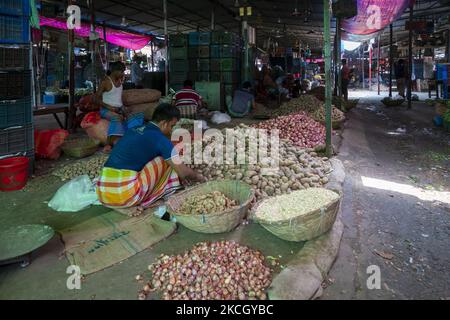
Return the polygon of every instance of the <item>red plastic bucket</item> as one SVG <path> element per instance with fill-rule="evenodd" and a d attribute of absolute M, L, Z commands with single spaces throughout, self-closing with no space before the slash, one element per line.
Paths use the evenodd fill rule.
<path fill-rule="evenodd" d="M 9 158 L 0 160 L 0 191 L 9 191 L 20 190 L 24 188 L 27 182 L 28 178 L 29 158 L 25 157 L 13 157 Z"/>

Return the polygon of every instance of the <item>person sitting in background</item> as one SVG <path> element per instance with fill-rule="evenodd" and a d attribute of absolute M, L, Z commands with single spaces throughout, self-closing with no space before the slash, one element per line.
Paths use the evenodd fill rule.
<path fill-rule="evenodd" d="M 302 92 L 302 87 L 300 81 L 300 79 L 296 79 L 292 88 L 292 98 L 298 98 L 300 95 L 301 90 Z"/>
<path fill-rule="evenodd" d="M 187 166 L 182 164 L 176 149 L 169 138 L 173 128 L 180 118 L 180 113 L 177 108 L 169 104 L 160 104 L 154 111 L 151 122 L 145 126 L 129 130 L 117 144 L 103 168 L 97 186 L 97 192 L 100 202 L 105 206 L 130 215 L 138 215 L 148 208 L 158 200 L 171 194 L 182 187 L 180 179 L 202 182 L 206 181 L 204 177 Z"/>
<path fill-rule="evenodd" d="M 175 94 L 173 98 L 173 105 L 179 109 L 181 116 L 181 118 L 196 119 L 198 111 L 203 107 L 202 98 L 199 93 L 196 92 L 193 88 L 193 82 L 190 80 L 186 80 L 182 89 Z"/>
<path fill-rule="evenodd" d="M 263 72 L 264 76 L 263 80 L 263 84 L 265 89 L 268 94 L 273 96 L 278 95 L 278 88 L 277 83 L 274 82 L 270 74 L 270 69 L 266 67 L 264 67 Z"/>
<path fill-rule="evenodd" d="M 255 110 L 255 98 L 251 91 L 251 83 L 247 81 L 243 85 L 241 90 L 235 91 L 233 101 L 229 108 L 229 112 L 231 116 L 239 118 L 245 116 L 253 110 Z"/>
<path fill-rule="evenodd" d="M 124 107 L 122 99 L 125 65 L 119 61 L 111 64 L 110 69 L 107 73 L 107 75 L 101 83 L 96 94 L 96 101 L 101 105 L 100 114 L 102 118 L 110 121 L 108 132 L 109 145 L 105 147 L 104 151 L 108 153 L 111 149 L 124 134 L 126 130 L 134 127 L 141 126 L 144 122 L 144 113 L 129 114 Z"/>

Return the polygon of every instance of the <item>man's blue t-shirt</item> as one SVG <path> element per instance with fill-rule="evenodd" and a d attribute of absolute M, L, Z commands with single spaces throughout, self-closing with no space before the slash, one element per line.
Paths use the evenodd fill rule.
<path fill-rule="evenodd" d="M 148 125 L 127 130 L 124 136 L 117 142 L 112 151 L 109 158 L 104 166 L 115 169 L 126 170 L 141 171 L 147 163 L 159 156 L 163 157 L 167 161 L 177 154 L 172 143 L 161 131 L 154 123 L 149 123 Z"/>

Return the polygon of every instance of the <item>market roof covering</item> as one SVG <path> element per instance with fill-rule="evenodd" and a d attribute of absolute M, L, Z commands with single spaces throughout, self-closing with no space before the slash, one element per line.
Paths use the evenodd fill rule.
<path fill-rule="evenodd" d="M 399 18 L 410 4 L 410 0 L 357 0 L 358 14 L 354 18 L 343 20 L 341 27 L 347 34 L 347 38 L 354 40 L 366 39 L 372 37 L 374 33 L 376 33 L 382 30 L 387 26 Z"/>
<path fill-rule="evenodd" d="M 139 50 L 146 46 L 152 39 L 152 36 L 148 35 L 142 35 L 115 29 L 110 28 L 106 28 L 106 41 L 119 46 L 135 50 Z M 65 20 L 52 18 L 41 17 L 40 18 L 40 25 L 45 26 L 52 27 L 60 29 L 67 29 L 67 25 Z M 89 37 L 90 33 L 90 25 L 86 23 L 82 23 L 80 29 L 74 29 L 74 32 L 78 35 L 82 37 Z M 103 31 L 103 27 L 96 27 L 96 31 L 99 35 L 102 40 L 104 38 Z"/>

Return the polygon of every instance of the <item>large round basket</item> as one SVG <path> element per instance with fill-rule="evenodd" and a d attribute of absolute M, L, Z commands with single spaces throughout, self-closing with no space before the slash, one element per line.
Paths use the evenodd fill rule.
<path fill-rule="evenodd" d="M 71 157 L 80 158 L 87 157 L 95 153 L 98 149 L 99 143 L 93 139 L 87 138 L 77 138 L 65 141 L 61 148 L 65 154 Z"/>
<path fill-rule="evenodd" d="M 298 242 L 311 240 L 322 235 L 331 229 L 336 219 L 340 206 L 342 196 L 339 192 L 339 198 L 327 205 L 327 206 L 287 220 L 282 220 L 274 222 L 270 221 L 270 222 L 257 217 L 258 208 L 263 201 L 271 201 L 268 199 L 258 202 L 253 208 L 251 214 L 253 220 L 257 222 L 274 235 L 284 240 Z M 299 203 L 300 207 L 303 204 Z"/>
<path fill-rule="evenodd" d="M 167 204 L 167 209 L 170 214 L 175 217 L 178 222 L 187 228 L 200 233 L 223 233 L 231 231 L 239 225 L 246 216 L 250 205 L 254 197 L 254 192 L 250 185 L 239 181 L 231 180 L 221 180 L 208 182 L 194 187 L 169 197 Z M 178 210 L 184 201 L 191 196 L 210 193 L 214 191 L 218 191 L 224 193 L 229 199 L 238 201 L 239 206 L 223 212 L 219 212 L 208 214 L 188 215 L 180 214 Z"/>

